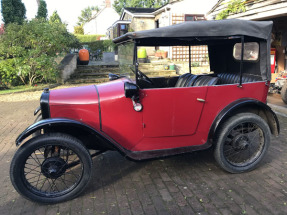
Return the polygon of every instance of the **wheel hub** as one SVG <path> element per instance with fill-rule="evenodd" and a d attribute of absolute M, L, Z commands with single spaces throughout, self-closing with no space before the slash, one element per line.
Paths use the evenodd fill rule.
<path fill-rule="evenodd" d="M 57 178 L 61 176 L 65 173 L 67 167 L 66 163 L 62 158 L 56 157 L 51 157 L 46 159 L 45 159 L 41 166 L 41 170 L 43 174 L 44 175 L 48 178 L 56 179 Z"/>
<path fill-rule="evenodd" d="M 242 134 L 237 135 L 234 139 L 233 138 L 232 145 L 235 151 L 245 150 L 248 149 L 249 145 L 249 139 L 246 135 Z"/>

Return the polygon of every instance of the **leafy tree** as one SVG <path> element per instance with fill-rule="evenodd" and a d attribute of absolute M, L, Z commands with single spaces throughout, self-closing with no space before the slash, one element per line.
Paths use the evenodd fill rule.
<path fill-rule="evenodd" d="M 50 16 L 49 21 L 51 23 L 62 23 L 62 21 L 58 13 L 56 12 L 58 11 L 54 11 L 52 15 Z"/>
<path fill-rule="evenodd" d="M 225 19 L 231 14 L 235 14 L 247 11 L 245 6 L 246 0 L 232 0 L 226 3 L 227 5 L 226 9 L 222 10 L 221 12 L 217 14 L 216 19 L 216 20 L 220 20 Z"/>
<path fill-rule="evenodd" d="M 93 7 L 88 7 L 82 10 L 81 12 L 81 16 L 78 17 L 78 21 L 77 25 L 80 26 L 90 21 L 92 17 L 92 13 L 95 11 L 97 12 L 99 11 L 99 7 L 97 6 L 91 6 Z"/>
<path fill-rule="evenodd" d="M 123 8 L 128 7 L 149 8 L 157 8 L 162 6 L 170 2 L 168 1 L 170 0 L 115 0 L 113 6 L 116 11 L 120 14 Z"/>
<path fill-rule="evenodd" d="M 75 36 L 69 33 L 66 28 L 66 25 L 59 23 L 49 23 L 42 19 L 35 19 L 29 22 L 26 22 L 22 25 L 14 24 L 10 24 L 5 27 L 5 33 L 0 38 L 0 82 L 14 84 L 17 80 L 22 82 L 24 84 L 28 84 L 32 85 L 37 82 L 47 81 L 45 82 L 56 81 L 58 74 L 57 65 L 55 61 L 57 54 L 69 50 L 69 47 L 78 47 L 79 43 Z"/>
<path fill-rule="evenodd" d="M 80 26 L 74 26 L 74 34 L 84 35 L 84 29 L 82 25 Z"/>
<path fill-rule="evenodd" d="M 2 13 L 3 21 L 5 24 L 6 25 L 10 23 L 16 23 L 21 24 L 23 23 L 25 18 L 26 18 L 26 10 L 25 6 L 22 2 L 21 0 L 3 0 L 1 1 Z"/>
<path fill-rule="evenodd" d="M 40 4 L 38 8 L 38 11 L 36 17 L 37 18 L 39 19 L 42 18 L 46 20 L 47 18 L 48 13 L 47 9 L 47 5 L 45 1 L 44 0 L 40 0 Z"/>

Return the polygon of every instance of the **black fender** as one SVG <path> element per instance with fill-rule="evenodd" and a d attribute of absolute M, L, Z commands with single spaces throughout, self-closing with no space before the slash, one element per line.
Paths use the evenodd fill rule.
<path fill-rule="evenodd" d="M 235 113 L 244 112 L 244 110 L 252 110 L 256 109 L 262 112 L 263 116 L 265 115 L 264 119 L 267 123 L 268 124 L 272 134 L 276 136 L 278 136 L 280 132 L 280 128 L 279 121 L 276 115 L 268 105 L 260 101 L 248 98 L 244 98 L 246 99 L 240 99 L 231 103 L 222 110 L 217 116 L 213 122 L 211 127 L 210 128 L 208 138 L 209 141 L 212 141 L 220 124 L 227 118 L 235 114 Z"/>
<path fill-rule="evenodd" d="M 105 148 L 112 149 L 119 149 L 122 147 L 110 138 L 101 132 L 98 131 L 91 127 L 90 126 L 78 121 L 70 119 L 64 118 L 48 118 L 50 119 L 45 119 L 40 121 L 33 124 L 27 128 L 20 134 L 16 140 L 16 146 L 19 146 L 23 141 L 25 139 L 32 134 L 37 131 L 43 129 L 47 131 L 51 129 L 56 132 L 59 128 L 63 128 L 67 127 L 77 129 L 77 131 L 84 131 L 84 132 L 93 136 L 103 144 Z"/>

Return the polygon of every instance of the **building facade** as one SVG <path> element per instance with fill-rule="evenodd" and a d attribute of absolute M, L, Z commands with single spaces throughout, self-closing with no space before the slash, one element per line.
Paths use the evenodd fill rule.
<path fill-rule="evenodd" d="M 273 21 L 272 40 L 271 46 L 276 52 L 277 72 L 287 70 L 287 0 L 250 0 L 246 1 L 242 1 L 246 10 L 235 14 L 229 14 L 226 19 L 242 19 L 246 20 L 267 21 Z M 216 18 L 218 14 L 225 10 L 232 1 L 230 0 L 219 0 L 215 6 L 207 13 L 207 18 L 211 20 Z"/>
<path fill-rule="evenodd" d="M 124 34 L 129 31 L 131 32 L 151 29 L 168 26 L 181 23 L 187 21 L 200 21 L 205 20 L 205 15 L 212 5 L 207 3 L 215 2 L 215 0 L 202 0 L 203 3 L 199 4 L 194 0 L 171 0 L 170 2 L 162 7 L 158 8 L 124 8 L 124 9 L 119 20 L 113 24 L 113 26 L 109 28 L 108 35 L 110 35 L 110 39 L 118 37 Z M 160 49 L 168 52 L 168 57 L 175 61 L 189 61 L 188 47 L 156 47 L 155 49 Z M 206 56 L 207 52 L 207 47 L 192 47 L 192 52 L 194 53 L 192 56 L 192 60 L 202 65 L 206 65 L 208 64 Z M 155 52 L 154 47 L 153 50 L 147 48 L 149 55 Z"/>
<path fill-rule="evenodd" d="M 120 16 L 119 15 L 112 7 L 111 2 L 111 0 L 105 0 L 105 4 L 103 8 L 97 13 L 96 13 L 90 21 L 84 24 L 84 30 L 85 34 L 90 35 L 95 34 L 102 35 L 106 35 L 107 31 L 107 29 L 116 21 L 114 20 L 118 20 Z"/>

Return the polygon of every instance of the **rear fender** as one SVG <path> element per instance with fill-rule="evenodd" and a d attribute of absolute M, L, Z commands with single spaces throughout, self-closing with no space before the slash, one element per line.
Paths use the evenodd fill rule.
<path fill-rule="evenodd" d="M 38 122 L 30 126 L 20 134 L 16 140 L 16 146 L 18 146 L 28 137 L 35 132 L 43 129 L 45 133 L 54 132 L 62 132 L 67 133 L 75 137 L 80 139 L 88 148 L 92 148 L 87 146 L 87 139 L 91 143 L 90 146 L 97 146 L 101 149 L 115 149 L 117 144 L 112 140 L 108 137 L 102 134 L 93 128 L 83 123 L 74 120 L 63 118 L 48 118 L 50 119 L 45 119 Z"/>
<path fill-rule="evenodd" d="M 230 104 L 221 111 L 214 120 L 209 132 L 208 140 L 212 142 L 212 141 L 215 136 L 217 130 L 222 123 L 231 116 L 236 115 L 234 114 L 245 112 L 251 112 L 256 114 L 262 117 L 267 123 L 268 124 L 272 134 L 276 136 L 278 136 L 280 131 L 280 127 L 278 119 L 276 115 L 268 105 L 257 100 L 249 99 L 240 99 Z"/>

